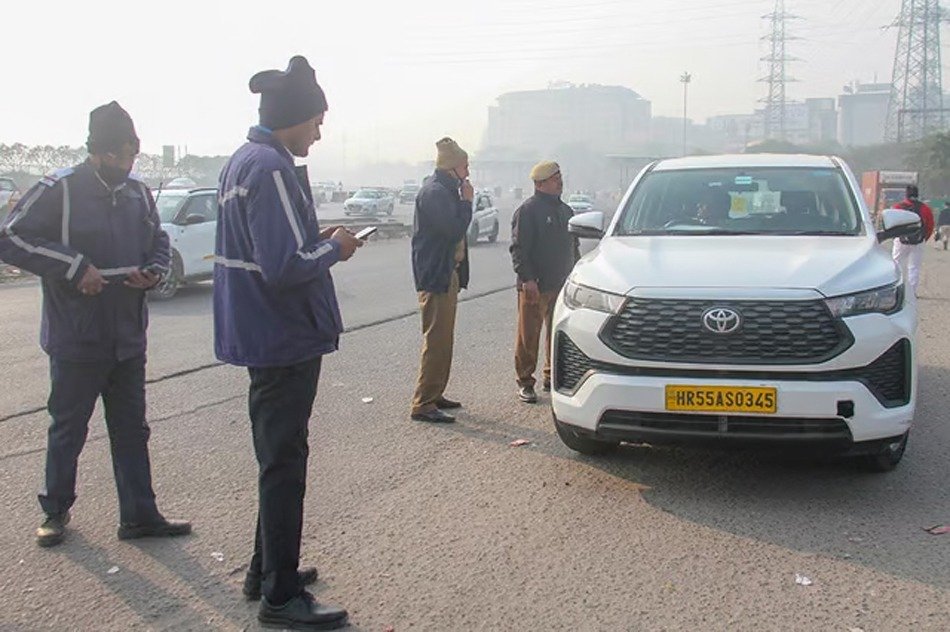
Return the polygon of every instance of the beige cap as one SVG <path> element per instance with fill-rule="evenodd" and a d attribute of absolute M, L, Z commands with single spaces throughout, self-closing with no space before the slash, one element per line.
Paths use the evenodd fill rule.
<path fill-rule="evenodd" d="M 468 161 L 468 154 L 452 139 L 448 137 L 444 137 L 436 143 L 437 153 L 436 168 L 443 170 L 449 170 L 456 169 L 465 165 Z"/>
<path fill-rule="evenodd" d="M 537 182 L 542 182 L 561 172 L 558 163 L 551 161 L 542 161 L 533 167 L 530 174 L 532 181 Z"/>

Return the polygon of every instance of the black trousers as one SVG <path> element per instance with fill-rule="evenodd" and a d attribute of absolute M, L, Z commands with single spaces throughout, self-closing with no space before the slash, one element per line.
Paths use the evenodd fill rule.
<path fill-rule="evenodd" d="M 271 605 L 281 605 L 300 593 L 298 573 L 307 469 L 309 421 L 316 393 L 322 361 L 320 357 L 293 366 L 273 368 L 250 368 L 249 411 L 252 427 L 254 447 L 259 466 L 259 507 L 254 552 L 248 572 L 262 574 L 262 594 Z"/>
<path fill-rule="evenodd" d="M 48 446 L 46 458 L 45 488 L 39 496 L 40 505 L 46 514 L 60 514 L 70 509 L 76 498 L 76 483 L 78 459 L 86 441 L 89 421 L 98 399 L 102 398 L 110 442 L 114 473 L 119 498 L 120 520 L 126 523 L 142 523 L 153 522 L 161 518 L 156 506 L 152 485 L 148 447 L 150 432 L 145 415 L 145 356 L 123 361 L 95 362 L 72 362 L 50 358 L 51 391 L 48 403 L 48 409 L 52 419 L 48 432 Z"/>

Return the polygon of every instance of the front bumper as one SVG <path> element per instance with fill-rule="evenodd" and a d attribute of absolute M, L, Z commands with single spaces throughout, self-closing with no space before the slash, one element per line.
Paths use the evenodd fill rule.
<path fill-rule="evenodd" d="M 555 315 L 552 407 L 556 419 L 582 433 L 609 440 L 656 443 L 705 441 L 789 445 L 821 445 L 847 449 L 900 436 L 909 430 L 914 415 L 917 380 L 913 343 L 917 316 L 913 304 L 894 316 L 868 315 L 846 319 L 856 343 L 843 354 L 823 364 L 808 367 L 730 366 L 629 361 L 605 346 L 597 336 L 608 315 L 586 310 L 570 310 L 559 304 Z M 731 413 L 688 413 L 667 411 L 666 387 L 670 385 L 705 387 L 769 387 L 777 389 L 778 407 L 775 415 Z M 559 342 L 566 337 L 590 363 L 579 380 L 576 373 L 565 381 L 562 355 L 568 356 Z M 896 390 L 883 386 L 894 382 L 885 377 L 897 371 L 904 381 Z M 897 362 L 890 362 L 896 349 L 900 351 Z M 881 365 L 889 371 L 882 380 Z"/>

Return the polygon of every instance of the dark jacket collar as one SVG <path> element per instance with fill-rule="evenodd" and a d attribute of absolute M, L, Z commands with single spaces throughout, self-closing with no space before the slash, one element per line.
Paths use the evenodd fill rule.
<path fill-rule="evenodd" d="M 455 178 L 452 174 L 444 170 L 436 169 L 434 175 L 435 180 L 445 187 L 457 197 L 459 197 L 458 192 L 460 184 L 459 180 Z"/>
<path fill-rule="evenodd" d="M 537 199 L 542 202 L 549 205 L 554 206 L 559 206 L 562 201 L 560 196 L 546 193 L 536 190 L 534 194 Z"/>
<path fill-rule="evenodd" d="M 273 148 L 287 160 L 291 167 L 295 165 L 294 160 L 291 154 L 286 148 L 274 135 L 272 131 L 262 126 L 259 125 L 250 127 L 247 138 L 250 142 L 267 145 Z"/>

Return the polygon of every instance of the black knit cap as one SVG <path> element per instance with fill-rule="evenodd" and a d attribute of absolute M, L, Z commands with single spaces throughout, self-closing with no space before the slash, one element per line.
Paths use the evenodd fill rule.
<path fill-rule="evenodd" d="M 131 143 L 136 153 L 140 150 L 140 143 L 131 116 L 115 101 L 95 108 L 90 114 L 89 135 L 87 142 L 87 148 L 90 153 L 96 154 L 120 151 L 126 143 Z"/>
<path fill-rule="evenodd" d="M 259 112 L 261 125 L 273 130 L 277 130 L 295 126 L 315 117 L 329 108 L 324 93 L 315 78 L 314 70 L 304 56 L 294 56 L 290 61 L 286 71 L 270 70 L 259 72 L 250 79 L 249 86 L 252 93 L 261 95 Z"/>

